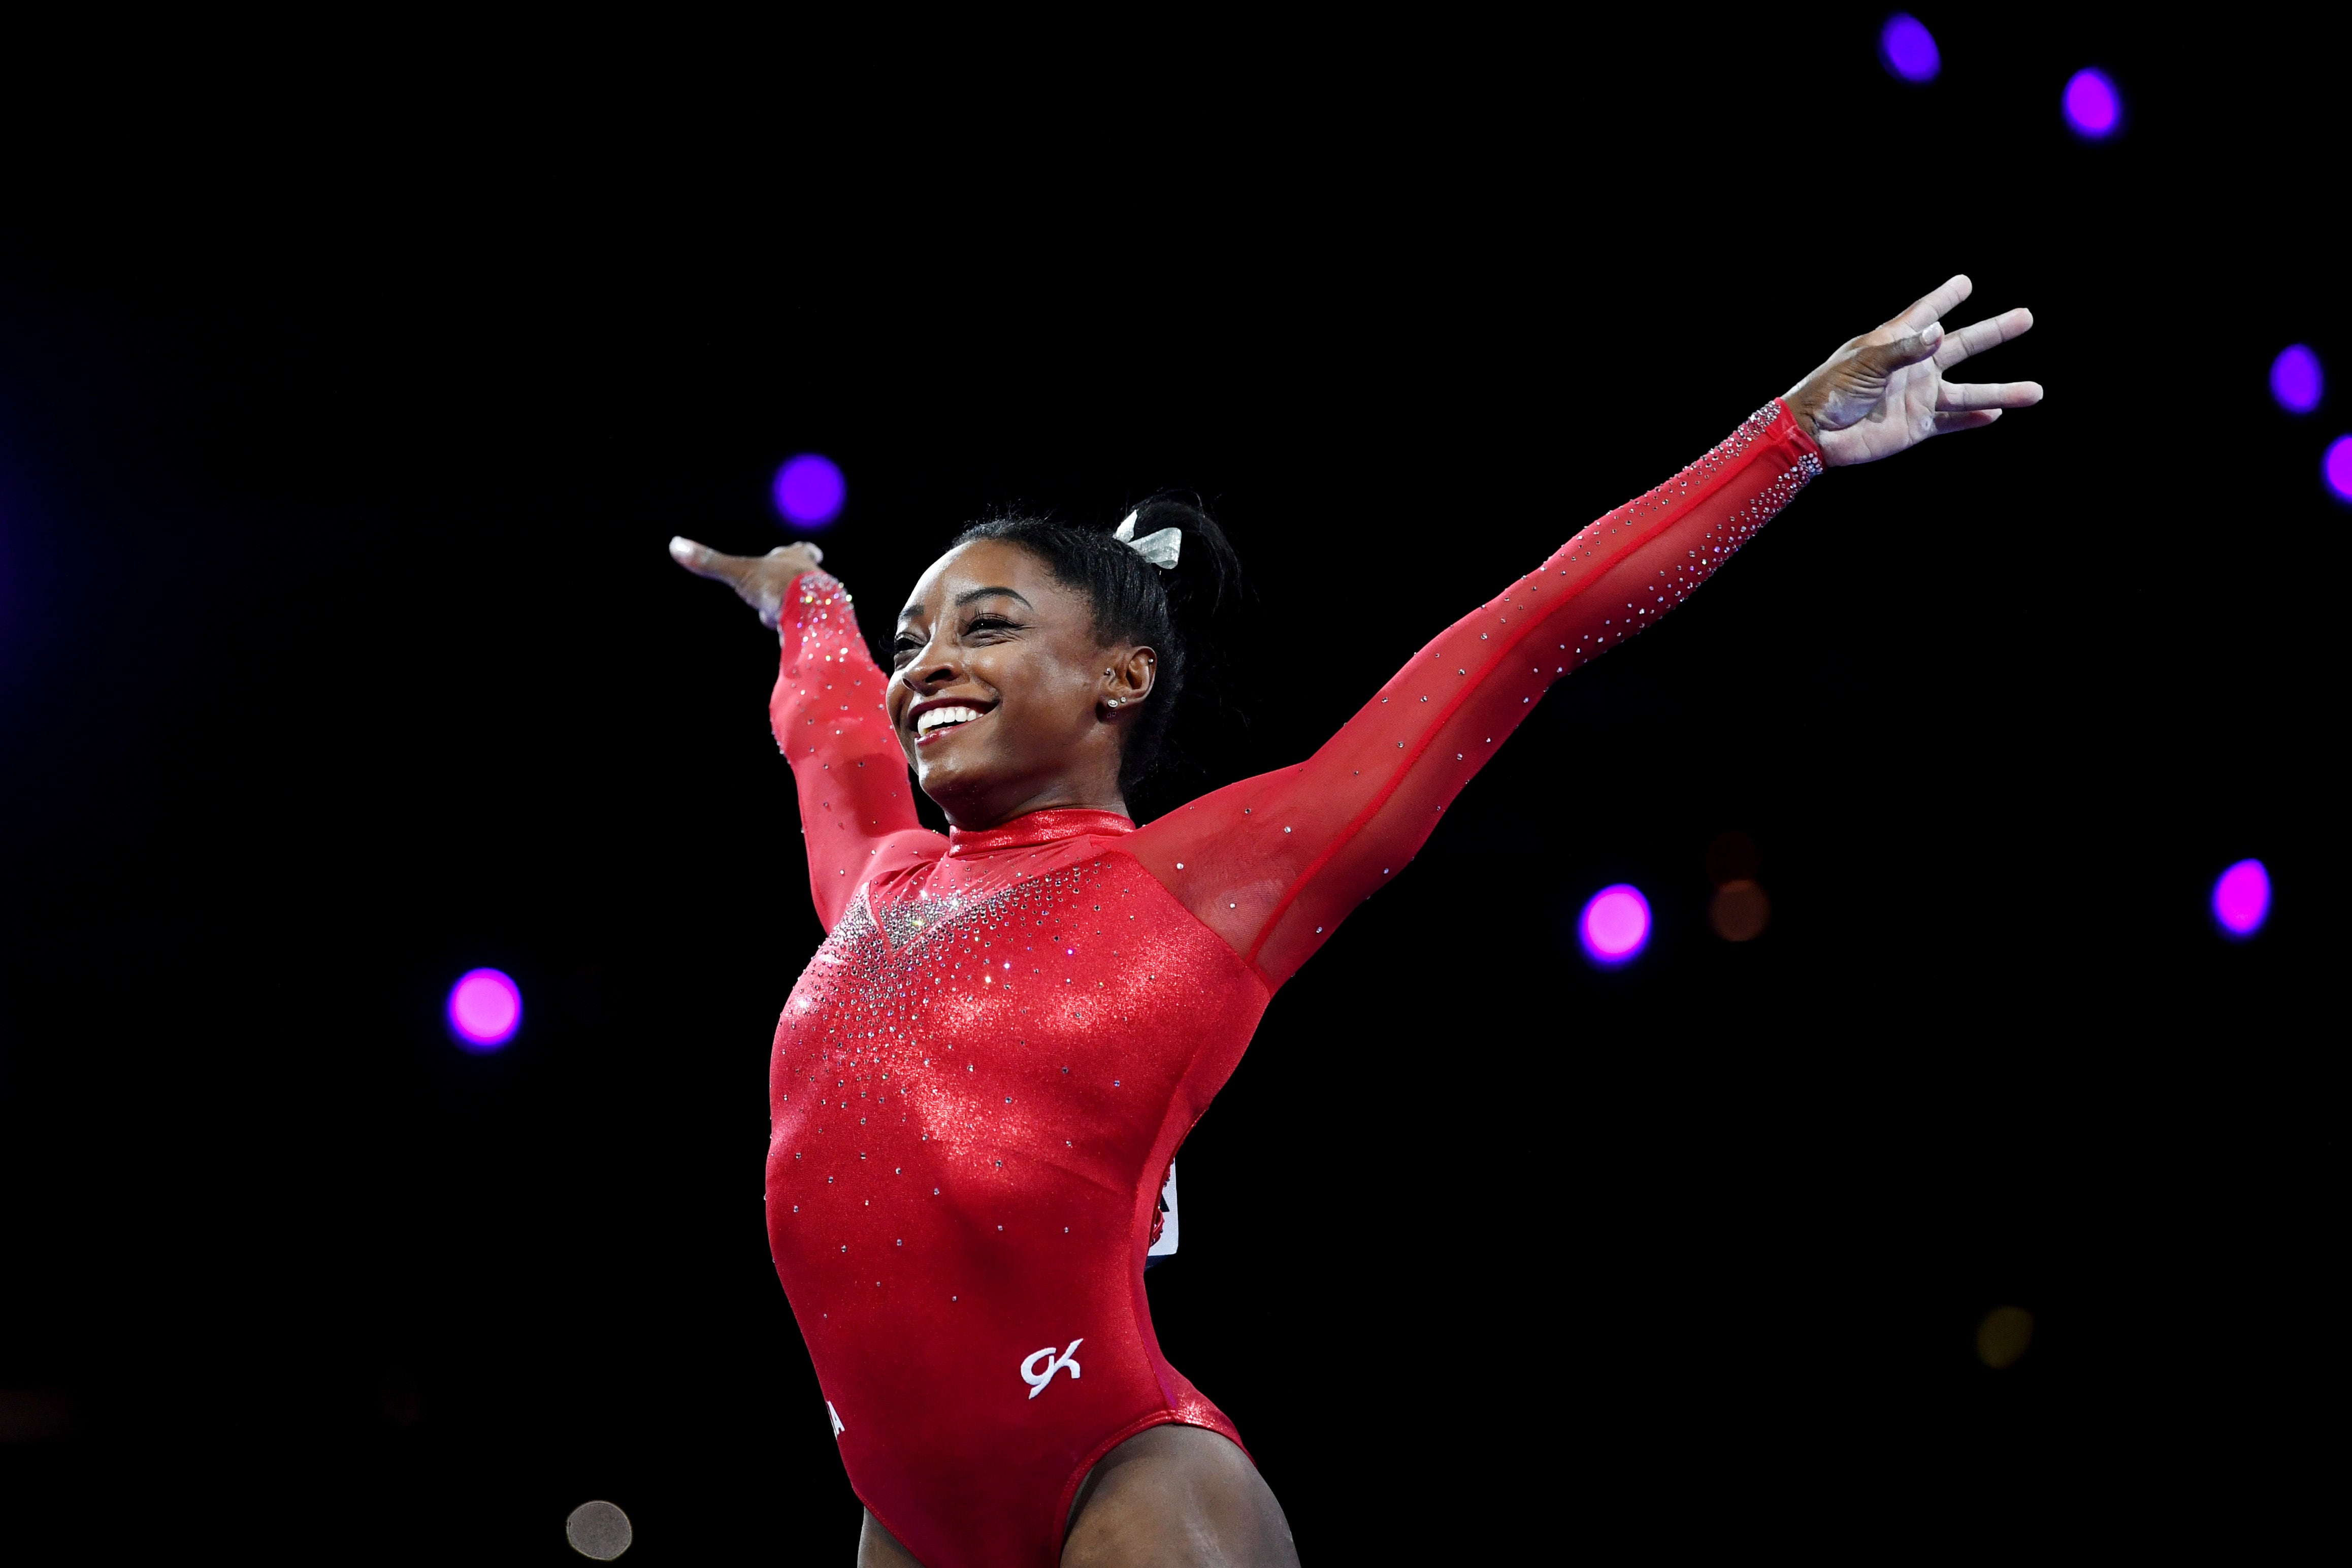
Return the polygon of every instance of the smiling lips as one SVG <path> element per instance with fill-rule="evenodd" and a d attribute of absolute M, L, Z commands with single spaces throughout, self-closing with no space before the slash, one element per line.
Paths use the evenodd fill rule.
<path fill-rule="evenodd" d="M 981 719 L 986 710 L 968 706 L 950 704 L 930 708 L 917 714 L 913 720 L 919 743 L 929 742 L 943 733 Z"/>

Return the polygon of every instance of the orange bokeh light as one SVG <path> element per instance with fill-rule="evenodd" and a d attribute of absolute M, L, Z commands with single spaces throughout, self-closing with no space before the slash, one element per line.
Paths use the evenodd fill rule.
<path fill-rule="evenodd" d="M 1709 920 L 1714 930 L 1722 939 L 1735 942 L 1745 942 L 1760 935 L 1769 922 L 1770 900 L 1762 887 L 1753 879 L 1742 879 L 1727 882 L 1717 889 L 1709 906 Z"/>

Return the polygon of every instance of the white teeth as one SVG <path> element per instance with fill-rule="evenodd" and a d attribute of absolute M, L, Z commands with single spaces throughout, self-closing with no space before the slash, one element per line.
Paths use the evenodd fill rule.
<path fill-rule="evenodd" d="M 980 710 L 960 706 L 950 706 L 930 710 L 918 716 L 916 725 L 919 734 L 927 734 L 937 729 L 975 721 L 982 715 Z"/>

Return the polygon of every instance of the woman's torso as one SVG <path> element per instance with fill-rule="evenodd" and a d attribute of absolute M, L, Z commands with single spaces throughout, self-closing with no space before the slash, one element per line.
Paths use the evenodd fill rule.
<path fill-rule="evenodd" d="M 1143 1294 L 1142 1270 L 1160 1182 L 1177 1145 L 1236 1065 L 1269 995 L 1261 978 L 1120 847 L 1124 821 L 1103 813 L 1053 813 L 1115 830 L 1003 845 L 960 835 L 956 852 L 880 873 L 868 882 L 800 978 L 778 1027 L 772 1066 L 768 1218 L 772 1250 L 836 1423 L 844 1459 L 862 1500 L 919 1558 L 940 1561 L 924 1521 L 945 1517 L 1009 1546 L 1007 1563 L 1055 1546 L 1069 1489 L 1110 1443 L 1161 1420 L 1232 1428 L 1160 1355 Z"/>

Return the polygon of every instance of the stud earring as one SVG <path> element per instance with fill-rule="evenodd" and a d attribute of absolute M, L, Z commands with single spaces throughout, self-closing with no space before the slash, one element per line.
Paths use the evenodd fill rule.
<path fill-rule="evenodd" d="M 1119 707 L 1122 700 L 1117 699 L 1109 699 L 1108 701 L 1108 706 L 1112 709 L 1116 709 Z"/>

